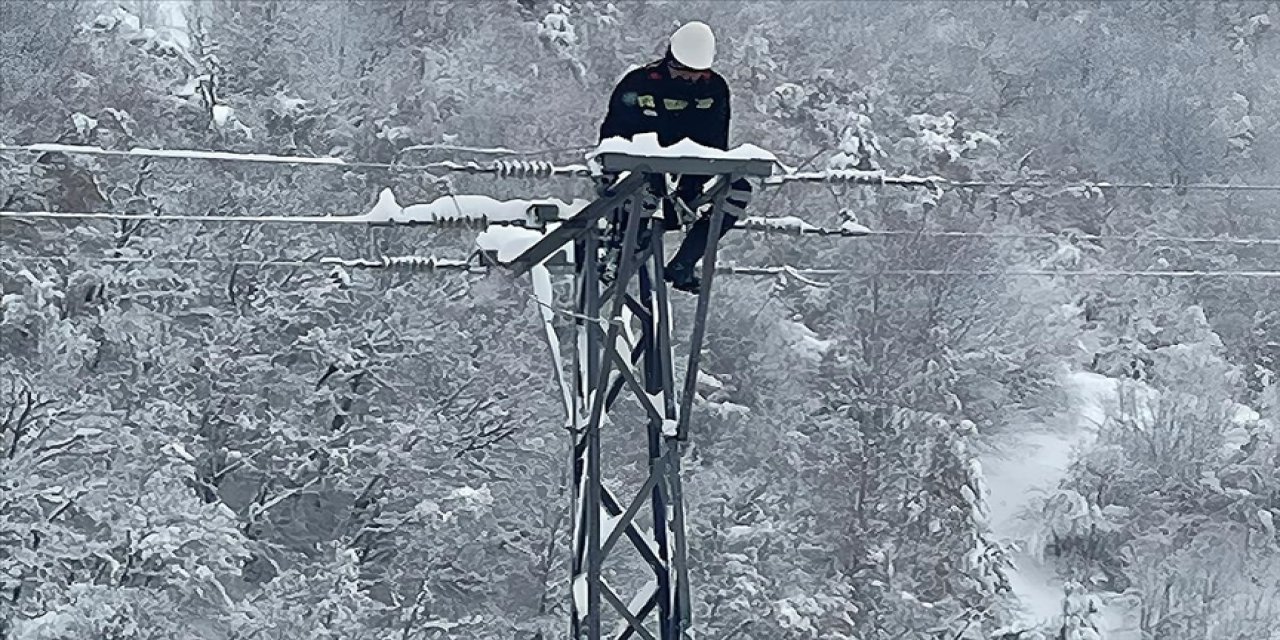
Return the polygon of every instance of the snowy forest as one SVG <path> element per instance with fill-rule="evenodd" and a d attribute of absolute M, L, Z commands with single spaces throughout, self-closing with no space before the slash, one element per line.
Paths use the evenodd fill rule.
<path fill-rule="evenodd" d="M 1268 640 L 1280 635 L 1280 187 L 1280 161 L 1280 3 L 1127 1 L 845 2 L 690 0 L 2 0 L 0 13 L 0 145 L 56 144 L 328 157 L 383 165 L 491 159 L 477 150 L 503 147 L 526 159 L 578 163 L 593 146 L 612 86 L 629 69 L 661 57 L 669 33 L 688 19 L 710 23 L 720 43 L 715 66 L 733 91 L 732 144 L 755 143 L 798 171 L 838 166 L 985 184 L 932 189 L 833 184 L 757 188 L 750 214 L 895 233 L 849 238 L 731 231 L 719 251 L 723 263 L 834 270 L 717 277 L 683 476 L 693 599 L 692 640 Z M 0 232 L 0 639 L 5 640 L 549 640 L 568 637 L 569 450 L 560 391 L 527 276 L 318 268 L 316 258 L 417 255 L 464 259 L 475 247 L 475 229 L 5 217 Z M 387 188 L 406 205 L 467 193 L 503 198 L 594 198 L 589 179 L 520 180 L 389 167 L 191 161 L 0 150 L 0 211 L 246 216 L 363 215 Z M 677 336 L 685 340 L 694 297 L 675 294 Z"/>

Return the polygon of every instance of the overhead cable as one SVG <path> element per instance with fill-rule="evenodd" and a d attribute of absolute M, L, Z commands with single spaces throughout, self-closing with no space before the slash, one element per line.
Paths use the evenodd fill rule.
<path fill-rule="evenodd" d="M 956 269 L 889 269 L 885 270 L 793 267 L 789 265 L 767 266 L 744 266 L 722 263 L 717 266 L 717 274 L 752 276 L 798 275 L 808 276 L 901 277 L 1065 277 L 1088 278 L 1160 278 L 1179 279 L 1238 278 L 1259 279 L 1280 278 L 1280 270 L 1208 270 L 1042 269 L 978 270 Z M 87 257 L 67 255 L 16 256 L 7 259 L 17 261 L 81 261 L 90 263 L 262 267 L 303 267 L 447 271 L 490 273 L 491 269 L 468 260 L 439 258 L 432 256 L 382 256 L 371 258 L 353 258 L 325 257 L 314 260 L 276 258 L 259 260 L 229 260 L 209 258 L 168 258 L 149 256 L 107 257 Z"/>
<path fill-rule="evenodd" d="M 1214 278 L 1280 278 L 1280 270 L 1124 270 L 1102 269 L 1093 270 L 1025 269 L 998 270 L 930 269 L 904 269 L 866 270 L 815 268 L 804 268 L 788 266 L 751 266 L 717 265 L 717 272 L 739 275 L 768 276 L 789 274 L 801 276 L 909 277 L 1064 277 L 1087 278 L 1187 278 L 1191 279 Z"/>
<path fill-rule="evenodd" d="M 434 143 L 409 146 L 399 151 L 400 154 L 421 151 L 450 151 L 483 155 L 528 157 L 570 152 L 587 152 L 595 147 L 589 146 L 582 146 L 551 148 L 531 150 L 515 150 L 504 147 L 477 147 L 444 143 Z"/>
<path fill-rule="evenodd" d="M 349 162 L 340 158 L 295 156 L 214 151 L 134 148 L 127 150 L 114 150 L 88 146 L 39 143 L 27 145 L 0 144 L 0 151 L 41 153 L 56 152 L 68 154 L 122 157 L 221 161 L 225 162 L 331 166 L 356 169 L 457 172 L 527 178 L 566 177 L 584 177 L 592 175 L 590 169 L 584 164 L 557 165 L 520 160 L 499 160 L 487 163 L 443 161 L 416 165 L 397 163 Z M 1117 190 L 1208 191 L 1280 191 L 1280 184 L 1242 184 L 1201 182 L 1195 183 L 1114 181 L 1054 182 L 1038 180 L 1020 181 L 996 180 L 952 180 L 938 176 L 888 175 L 882 172 L 851 169 L 829 169 L 818 171 L 793 171 L 765 178 L 762 183 L 768 187 L 794 183 L 841 183 L 939 189 L 946 188 L 970 188 L 1034 189 L 1072 191 L 1084 194 L 1092 191 Z M 491 155 L 538 155 L 538 152 L 518 152 L 503 148 L 485 149 L 454 147 L 459 150 Z M 453 145 L 424 145 L 418 148 L 449 148 Z"/>
<path fill-rule="evenodd" d="M 208 224 L 283 224 L 351 225 L 372 226 L 431 226 L 448 227 L 527 226 L 524 220 L 495 220 L 481 217 L 475 218 L 453 218 L 429 220 L 373 219 L 358 215 L 318 215 L 284 216 L 279 215 L 245 216 L 218 214 L 201 215 L 183 214 L 133 214 L 105 212 L 4 211 L 0 211 L 0 219 L 72 219 L 145 222 L 180 222 Z"/>
<path fill-rule="evenodd" d="M 819 227 L 795 218 L 747 217 L 737 226 L 744 230 L 778 234 L 852 238 L 867 237 L 921 237 L 944 238 L 1018 239 L 1056 241 L 1070 241 L 1173 242 L 1195 244 L 1280 245 L 1280 238 L 1261 238 L 1222 236 L 1181 236 L 1154 234 L 1127 235 L 1082 233 L 1074 231 L 1050 232 L 913 230 L 909 229 L 885 230 L 870 229 L 859 225 L 850 225 L 838 228 Z"/>
<path fill-rule="evenodd" d="M 1195 183 L 1111 181 L 1085 181 L 1072 183 L 1035 180 L 1023 181 L 979 180 L 953 180 L 939 176 L 889 175 L 881 171 L 868 171 L 852 169 L 828 169 L 819 171 L 793 172 L 764 178 L 762 182 L 767 186 L 778 186 L 793 183 L 841 183 L 873 186 L 882 185 L 931 188 L 937 190 L 945 188 L 965 188 L 969 189 L 988 188 L 1057 190 L 1085 195 L 1092 191 L 1117 190 L 1220 191 L 1280 191 L 1280 184 L 1242 184 L 1199 182 Z"/>
<path fill-rule="evenodd" d="M 749 217 L 739 223 L 739 228 L 747 231 L 777 234 L 851 238 L 874 237 L 929 237 L 933 238 L 1064 241 L 1104 241 L 1239 245 L 1246 246 L 1280 246 L 1280 238 L 1235 237 L 1231 236 L 1183 236 L 1152 234 L 1129 235 L 1080 233 L 1072 231 L 1058 232 L 949 231 L 943 230 L 876 230 L 864 228 L 833 228 L 819 227 L 794 219 L 759 217 Z M 375 225 L 419 225 L 449 227 L 465 226 L 480 227 L 491 225 L 528 227 L 525 220 L 429 220 L 419 221 L 371 220 L 362 216 L 337 215 L 261 216 L 166 214 L 134 214 L 103 212 L 0 211 L 0 219 L 73 219 L 125 221 L 183 222 L 207 224 L 260 224 Z"/>
<path fill-rule="evenodd" d="M 173 150 L 138 148 L 116 150 L 85 146 L 54 144 L 10 145 L 0 144 L 0 151 L 40 153 L 62 153 L 70 155 L 92 155 L 110 157 L 149 158 L 187 160 L 200 160 L 235 163 L 261 163 L 279 165 L 313 165 L 351 169 L 466 173 L 473 174 L 487 174 L 508 178 L 584 177 L 592 175 L 590 169 L 584 164 L 557 165 L 547 162 L 515 159 L 490 161 L 486 163 L 445 161 L 416 164 L 362 162 L 349 162 L 340 158 L 295 156 L 192 150 Z"/>

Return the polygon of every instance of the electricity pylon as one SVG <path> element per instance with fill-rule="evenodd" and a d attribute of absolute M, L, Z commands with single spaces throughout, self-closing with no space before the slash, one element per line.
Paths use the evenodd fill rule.
<path fill-rule="evenodd" d="M 575 284 L 574 394 L 571 421 L 574 432 L 571 631 L 573 640 L 616 639 L 683 640 L 692 617 L 680 469 L 682 444 L 687 438 L 713 281 L 720 226 L 729 185 L 742 176 L 768 176 L 771 163 L 759 160 L 732 161 L 691 158 L 659 158 L 606 154 L 598 157 L 607 173 L 622 175 L 603 196 L 555 229 L 510 264 L 520 274 L 572 244 Z M 664 276 L 663 221 L 655 216 L 662 210 L 650 184 L 665 184 L 666 174 L 706 175 L 718 178 L 699 202 L 712 204 L 709 237 L 702 265 L 702 282 L 688 344 L 683 384 L 677 389 L 669 291 Z M 648 453 L 645 477 L 615 491 L 605 484 L 626 485 L 620 466 L 610 466 L 602 456 L 602 437 L 621 439 L 644 433 Z M 647 415 L 644 430 L 632 430 L 608 418 L 626 389 Z M 606 563 L 629 547 L 643 563 Z M 601 279 L 603 261 L 617 259 L 612 278 Z"/>

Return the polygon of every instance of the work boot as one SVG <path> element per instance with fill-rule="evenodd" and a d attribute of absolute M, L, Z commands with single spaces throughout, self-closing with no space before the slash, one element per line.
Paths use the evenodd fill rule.
<path fill-rule="evenodd" d="M 668 266 L 664 272 L 664 279 L 671 284 L 673 288 L 696 295 L 700 293 L 701 282 L 696 274 L 693 266 L 687 266 L 673 264 Z"/>

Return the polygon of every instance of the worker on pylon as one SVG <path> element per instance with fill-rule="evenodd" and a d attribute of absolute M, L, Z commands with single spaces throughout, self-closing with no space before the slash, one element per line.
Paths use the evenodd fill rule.
<path fill-rule="evenodd" d="M 723 77 L 711 70 L 716 48 L 714 33 L 705 23 L 694 21 L 681 26 L 670 36 L 665 57 L 629 72 L 618 83 L 611 96 L 606 117 L 600 128 L 600 141 L 612 137 L 630 138 L 640 133 L 656 133 L 660 145 L 669 146 L 685 139 L 716 149 L 727 150 L 730 118 L 730 91 Z M 682 244 L 665 269 L 665 278 L 677 289 L 697 293 L 701 284 L 694 270 L 707 245 L 710 223 L 708 217 L 703 216 L 694 221 Z M 665 181 L 661 176 L 649 187 L 655 196 L 662 199 L 664 224 L 667 229 L 679 228 L 681 222 L 696 216 L 688 205 L 698 198 L 712 176 L 685 175 L 680 177 L 674 193 L 668 196 Z M 730 185 L 725 204 L 724 222 L 719 232 L 722 237 L 744 213 L 753 191 L 746 179 L 738 179 Z"/>

